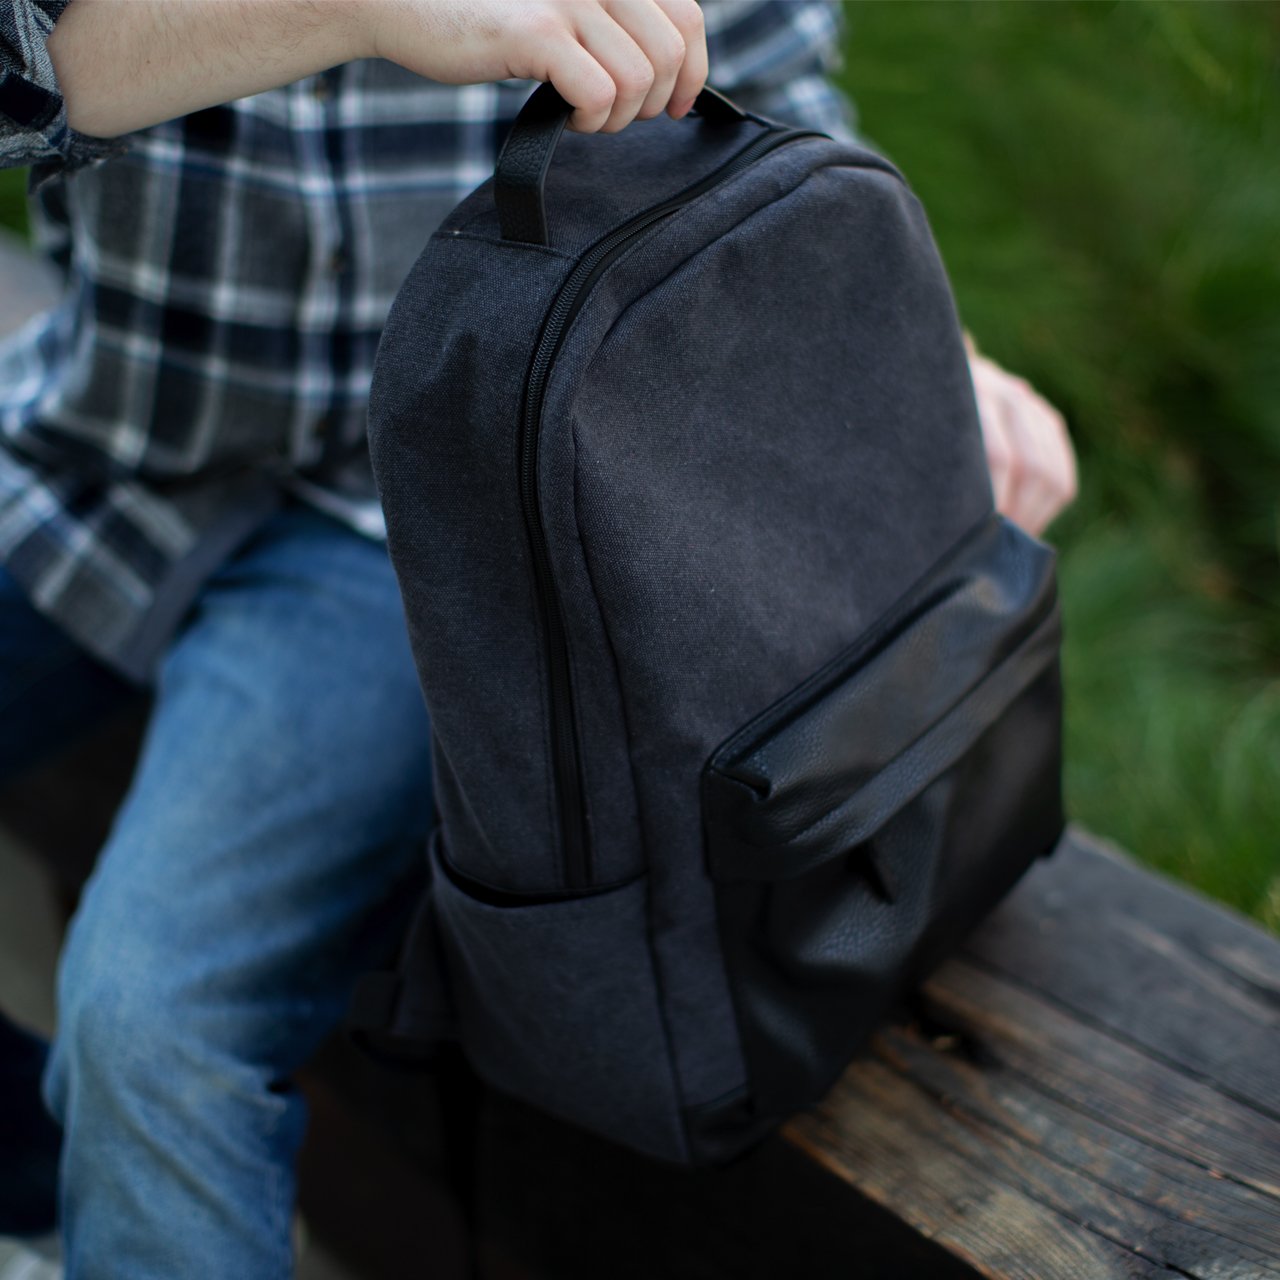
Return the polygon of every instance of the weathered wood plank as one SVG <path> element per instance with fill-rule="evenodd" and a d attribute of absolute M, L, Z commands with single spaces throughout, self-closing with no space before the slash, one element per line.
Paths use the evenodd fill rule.
<path fill-rule="evenodd" d="M 1280 1229 L 1280 1215 L 1265 1194 L 1213 1174 L 1197 1162 L 1184 1159 L 1083 1113 L 1070 1103 L 1046 1093 L 1036 1082 L 1004 1067 L 954 1062 L 952 1054 L 937 1052 L 908 1032 L 894 1031 L 880 1043 L 878 1056 L 897 1080 L 909 1086 L 910 1104 L 919 1107 L 921 1093 L 958 1122 L 967 1134 L 979 1133 L 987 1155 L 977 1163 L 978 1175 L 1055 1209 L 1067 1222 L 1069 1234 L 1078 1234 L 1077 1221 L 1142 1256 L 1213 1262 L 1215 1275 L 1280 1275 Z M 972 1188 L 975 1170 L 968 1170 L 967 1183 Z"/>
<path fill-rule="evenodd" d="M 1212 1177 L 1230 1180 L 1274 1197 L 1280 1195 L 1280 1123 L 1220 1094 L 1175 1068 L 1121 1041 L 1104 1030 L 1085 1025 L 1054 1004 L 1041 1000 L 1007 978 L 958 960 L 942 970 L 928 989 L 941 1017 L 966 1029 L 966 1050 L 997 1062 L 1033 1085 L 1040 1096 L 1057 1099 L 1114 1128 L 1200 1166 Z"/>
<path fill-rule="evenodd" d="M 1023 1179 L 1007 1177 L 1001 1136 L 979 1131 L 962 1117 L 932 1103 L 928 1096 L 878 1062 L 862 1061 L 846 1075 L 819 1108 L 788 1125 L 787 1138 L 830 1171 L 893 1212 L 927 1238 L 948 1248 L 982 1275 L 1009 1280 L 1108 1280 L 1161 1275 L 1159 1268 L 1038 1199 Z"/>
<path fill-rule="evenodd" d="M 888 1028 L 818 1109 L 790 1123 L 786 1136 L 838 1177 L 989 1277 L 1066 1280 L 1177 1274 L 1207 1280 L 1256 1280 L 1280 1274 L 1280 1051 L 1274 994 L 1280 986 L 1280 941 L 1074 833 L 1056 855 L 1034 870 L 958 956 L 925 985 L 922 1021 Z"/>
<path fill-rule="evenodd" d="M 1076 831 L 1066 845 L 1034 870 L 971 939 L 966 954 L 1068 1008 L 1084 1023 L 1106 1027 L 1115 1036 L 1169 1061 L 1219 1091 L 1272 1116 L 1280 1117 L 1280 942 L 1238 915 L 1140 867 L 1123 855 Z"/>

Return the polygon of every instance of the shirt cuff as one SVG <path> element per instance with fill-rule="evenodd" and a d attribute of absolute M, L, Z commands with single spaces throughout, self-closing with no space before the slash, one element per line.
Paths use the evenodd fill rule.
<path fill-rule="evenodd" d="M 127 150 L 128 143 L 120 139 L 102 139 L 79 133 L 68 126 L 65 105 L 47 47 L 48 37 L 70 0 L 11 0 L 0 4 L 0 167 L 33 166 L 32 188 L 56 176 L 103 160 Z"/>

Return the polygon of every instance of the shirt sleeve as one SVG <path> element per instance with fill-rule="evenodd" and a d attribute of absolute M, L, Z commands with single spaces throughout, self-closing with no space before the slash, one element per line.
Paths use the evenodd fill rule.
<path fill-rule="evenodd" d="M 846 141 L 856 138 L 856 115 L 852 102 L 829 78 L 840 66 L 841 6 L 831 0 L 704 0 L 702 5 L 709 53 L 709 83 L 748 110 L 792 125 L 819 130 Z"/>
<path fill-rule="evenodd" d="M 47 48 L 48 36 L 70 0 L 0 0 L 0 168 L 34 165 L 33 181 L 37 184 L 59 172 L 73 170 L 124 151 L 127 144 L 119 140 L 95 138 L 77 132 L 68 127 L 65 106 Z"/>

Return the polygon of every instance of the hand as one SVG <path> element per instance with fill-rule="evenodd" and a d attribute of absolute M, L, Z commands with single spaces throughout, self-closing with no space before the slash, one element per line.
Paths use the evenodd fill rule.
<path fill-rule="evenodd" d="M 371 52 L 436 81 L 456 84 L 495 81 L 510 78 L 550 81 L 575 109 L 568 126 L 579 132 L 616 132 L 635 119 L 653 118 L 665 110 L 675 119 L 689 111 L 707 76 L 707 56 L 701 11 L 695 0 L 363 0 L 358 11 L 365 24 Z"/>
<path fill-rule="evenodd" d="M 1062 416 L 1023 379 L 1013 376 L 980 354 L 966 335 L 966 343 L 997 510 L 1036 536 L 1077 496 L 1077 470 L 1075 454 Z"/>
<path fill-rule="evenodd" d="M 73 129 L 98 137 L 113 137 L 210 106 L 267 90 L 353 59 L 381 56 L 438 82 L 461 84 L 516 78 L 551 81 L 574 109 L 569 126 L 581 132 L 617 131 L 636 118 L 650 118 L 665 110 L 677 119 L 690 109 L 708 74 L 702 14 L 696 0 L 323 0 L 95 0 L 74 0 L 59 19 L 47 44 Z"/>

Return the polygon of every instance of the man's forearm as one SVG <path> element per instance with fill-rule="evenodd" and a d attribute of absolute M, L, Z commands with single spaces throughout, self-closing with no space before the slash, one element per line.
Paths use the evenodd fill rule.
<path fill-rule="evenodd" d="M 72 0 L 49 37 L 48 47 L 66 104 L 69 124 L 80 133 L 110 138 L 206 107 L 279 86 L 348 60 L 373 54 L 359 19 L 360 0 Z"/>
<path fill-rule="evenodd" d="M 71 0 L 49 38 L 48 48 L 74 131 L 109 138 L 203 108 L 269 89 L 354 58 L 382 56 L 426 77 L 455 85 L 513 78 L 551 81 L 573 108 L 571 129 L 616 131 L 636 117 L 647 118 L 666 110 L 678 117 L 689 110 L 706 77 L 707 59 L 701 11 L 691 0 Z"/>

